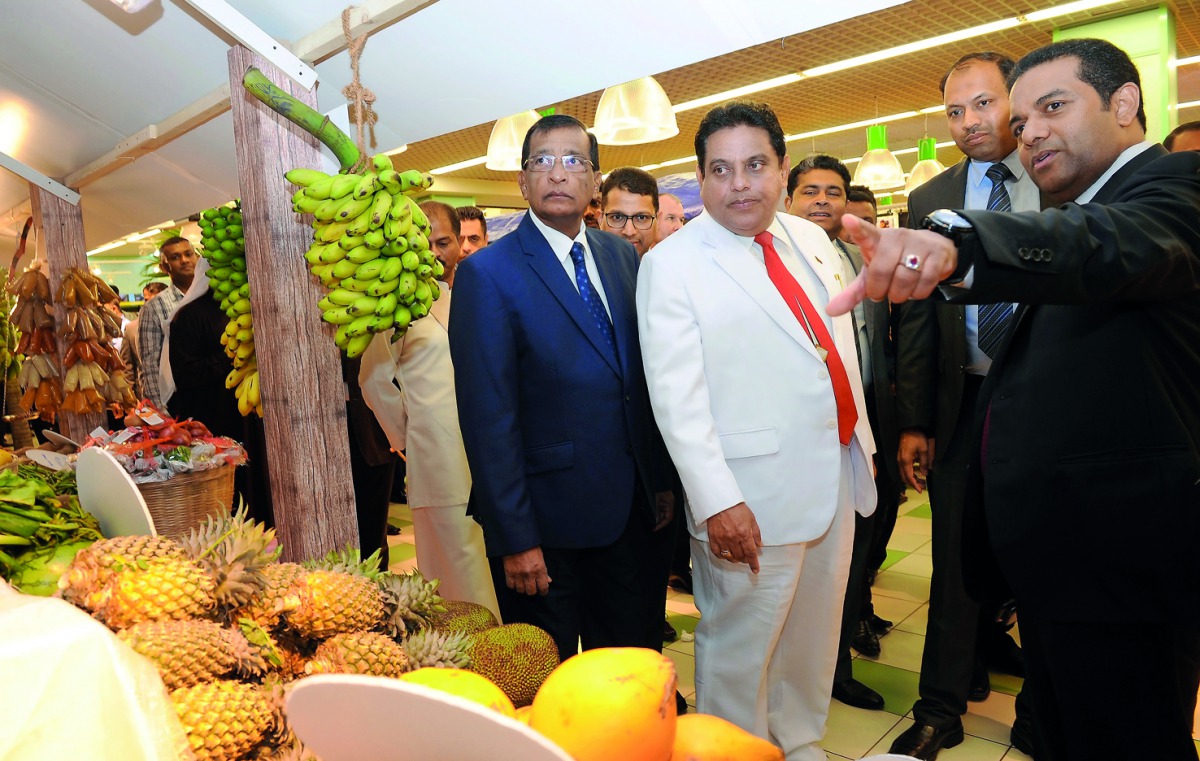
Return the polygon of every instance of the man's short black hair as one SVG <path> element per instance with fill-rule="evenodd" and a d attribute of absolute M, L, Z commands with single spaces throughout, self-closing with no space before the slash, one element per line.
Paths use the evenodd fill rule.
<path fill-rule="evenodd" d="M 460 206 L 455 209 L 456 215 L 460 223 L 467 220 L 474 220 L 479 222 L 485 235 L 487 231 L 487 223 L 486 218 L 482 210 L 475 206 L 471 205 Z"/>
<path fill-rule="evenodd" d="M 188 243 L 190 246 L 190 242 L 187 238 L 177 235 L 168 238 L 159 244 L 159 248 L 160 252 L 167 247 L 180 243 Z"/>
<path fill-rule="evenodd" d="M 529 158 L 531 141 L 533 136 L 541 134 L 557 129 L 575 127 L 584 132 L 588 139 L 589 145 L 589 157 L 594 171 L 600 171 L 598 149 L 598 143 L 594 135 L 588 131 L 585 125 L 574 117 L 563 114 L 554 114 L 540 118 L 527 132 L 523 142 L 521 160 L 523 168 Z"/>
<path fill-rule="evenodd" d="M 1076 76 L 1095 90 L 1099 96 L 1103 110 L 1109 110 L 1113 94 L 1126 83 L 1133 83 L 1141 91 L 1140 76 L 1136 67 L 1124 51 L 1106 40 L 1091 38 L 1078 38 L 1059 41 L 1034 50 L 1021 58 L 1006 81 L 1010 90 L 1017 79 L 1031 69 L 1062 58 L 1073 57 L 1078 60 Z M 1139 96 L 1137 119 L 1144 132 L 1147 125 L 1144 103 Z"/>
<path fill-rule="evenodd" d="M 867 202 L 877 209 L 877 201 L 874 193 L 866 185 L 850 185 L 847 194 L 847 202 Z"/>
<path fill-rule="evenodd" d="M 158 294 L 167 289 L 167 284 L 161 281 L 153 281 L 146 284 L 143 288 L 143 296 L 147 290 L 150 292 L 150 298 Z"/>
<path fill-rule="evenodd" d="M 946 72 L 940 81 L 940 91 L 944 98 L 946 84 L 950 75 L 957 70 L 966 68 L 976 61 L 988 62 L 996 65 L 1000 72 L 1001 78 L 1007 82 L 1016 64 L 1012 58 L 1004 54 L 992 51 L 979 51 L 966 54 L 959 58 Z"/>
<path fill-rule="evenodd" d="M 457 239 L 461 234 L 461 226 L 460 221 L 455 209 L 451 206 L 442 202 L 429 200 L 419 203 L 420 209 L 425 213 L 427 217 L 431 217 L 436 214 L 442 216 L 447 220 L 451 227 L 453 234 Z"/>
<path fill-rule="evenodd" d="M 817 154 L 806 158 L 801 161 L 789 172 L 787 184 L 787 195 L 789 199 L 798 185 L 801 175 L 814 170 L 828 170 L 837 174 L 843 179 L 843 192 L 847 194 L 852 180 L 850 173 L 843 163 L 835 157 L 823 154 Z"/>
<path fill-rule="evenodd" d="M 659 208 L 659 193 L 656 180 L 647 172 L 635 167 L 619 167 L 611 172 L 605 179 L 600 188 L 600 196 L 602 204 L 606 202 L 609 191 L 615 188 L 632 194 L 651 197 L 653 206 L 656 214 Z"/>
<path fill-rule="evenodd" d="M 1200 131 L 1200 121 L 1191 121 L 1179 125 L 1167 135 L 1163 142 L 1164 147 L 1169 151 L 1173 150 L 1173 146 L 1177 137 L 1185 133 L 1195 131 Z"/>
<path fill-rule="evenodd" d="M 757 127 L 767 132 L 772 147 L 780 162 L 784 161 L 787 152 L 784 134 L 776 115 L 768 105 L 758 102 L 734 100 L 715 107 L 704 116 L 698 128 L 694 144 L 700 174 L 704 176 L 707 147 L 707 139 L 714 133 L 720 130 L 740 126 Z"/>

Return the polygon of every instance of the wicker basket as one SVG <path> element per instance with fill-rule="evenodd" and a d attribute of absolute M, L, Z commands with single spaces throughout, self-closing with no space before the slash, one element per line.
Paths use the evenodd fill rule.
<path fill-rule="evenodd" d="M 234 491 L 234 466 L 224 465 L 209 470 L 179 473 L 167 481 L 143 483 L 137 485 L 145 500 L 158 534 L 169 538 L 178 539 L 186 536 L 192 528 L 199 526 L 209 515 L 230 515 Z"/>

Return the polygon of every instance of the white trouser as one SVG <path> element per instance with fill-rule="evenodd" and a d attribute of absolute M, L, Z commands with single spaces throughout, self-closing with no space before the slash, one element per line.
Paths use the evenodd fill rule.
<path fill-rule="evenodd" d="M 692 538 L 695 601 L 701 615 L 695 642 L 697 711 L 723 718 L 783 748 L 787 761 L 826 761 L 819 743 L 823 736 L 829 707 L 854 530 L 849 451 L 842 458 L 839 510 L 823 537 L 805 543 L 761 548 L 759 575 L 752 574 L 747 565 L 716 559 L 708 543 Z"/>
<path fill-rule="evenodd" d="M 437 592 L 443 599 L 467 601 L 483 605 L 488 608 L 499 618 L 499 608 L 487 559 L 481 526 L 466 514 L 466 504 L 453 506 L 413 508 L 412 512 L 416 549 L 417 567 L 427 579 L 440 579 L 440 584 Z"/>

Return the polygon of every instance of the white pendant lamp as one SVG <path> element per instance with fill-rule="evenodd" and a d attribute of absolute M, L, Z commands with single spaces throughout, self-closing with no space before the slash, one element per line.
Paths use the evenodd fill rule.
<path fill-rule="evenodd" d="M 150 4 L 153 0 L 111 0 L 116 6 L 128 13 L 135 13 L 140 11 Z"/>
<path fill-rule="evenodd" d="M 931 137 L 925 137 L 918 142 L 918 161 L 910 174 L 905 186 L 905 193 L 908 194 L 918 187 L 944 171 L 945 167 L 936 159 L 936 140 Z"/>
<path fill-rule="evenodd" d="M 630 145 L 654 142 L 675 136 L 680 132 L 672 106 L 664 90 L 653 77 L 649 76 L 606 89 L 600 98 L 593 130 L 598 142 L 607 145 Z"/>
<path fill-rule="evenodd" d="M 873 191 L 889 190 L 901 187 L 905 182 L 903 172 L 899 162 L 887 147 L 886 125 L 878 124 L 867 128 L 868 149 L 858 164 L 854 173 L 853 184 L 865 185 Z"/>
<path fill-rule="evenodd" d="M 497 120 L 490 135 L 485 164 L 486 168 L 497 171 L 519 171 L 521 167 L 521 150 L 526 133 L 541 117 L 535 110 L 530 110 Z"/>

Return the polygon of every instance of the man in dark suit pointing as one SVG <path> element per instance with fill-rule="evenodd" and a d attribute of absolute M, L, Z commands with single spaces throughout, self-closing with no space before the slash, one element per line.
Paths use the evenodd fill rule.
<path fill-rule="evenodd" d="M 979 304 L 1013 299 L 1024 305 L 979 394 L 981 415 L 968 507 L 983 510 L 991 546 L 1017 598 L 1029 693 L 1037 719 L 1033 756 L 1040 761 L 1141 758 L 1196 761 L 1191 729 L 1200 672 L 1200 392 L 1200 154 L 1170 153 L 1146 141 L 1138 71 L 1125 53 L 1102 39 L 1058 41 L 1023 57 L 1010 77 L 1011 127 L 1019 141 L 1021 161 L 1056 208 L 1036 214 L 938 210 L 926 217 L 929 230 L 878 231 L 846 221 L 869 263 L 865 273 L 830 310 L 843 312 L 855 298 L 923 299 L 935 291 Z M 1094 562 L 1097 547 L 1110 550 L 1103 563 Z"/>
<path fill-rule="evenodd" d="M 503 621 L 532 623 L 551 633 L 564 660 L 584 647 L 660 645 L 665 577 L 654 581 L 645 570 L 651 532 L 669 524 L 673 513 L 666 452 L 652 419 L 639 346 L 634 296 L 639 257 L 632 246 L 615 235 L 587 228 L 582 219 L 599 181 L 595 145 L 579 120 L 558 114 L 540 119 L 526 135 L 518 184 L 531 209 L 516 231 L 459 264 L 448 331 L 461 429 L 473 481 L 469 510 L 481 524 Z"/>

